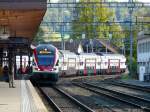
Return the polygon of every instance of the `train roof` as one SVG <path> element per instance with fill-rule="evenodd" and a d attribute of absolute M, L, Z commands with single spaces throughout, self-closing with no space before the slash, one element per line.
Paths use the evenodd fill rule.
<path fill-rule="evenodd" d="M 39 44 L 38 46 L 37 44 L 37 48 L 39 46 L 43 46 L 52 47 L 56 47 L 51 44 Z"/>
<path fill-rule="evenodd" d="M 81 53 L 78 55 L 95 55 L 96 57 L 96 54 L 94 53 Z"/>
<path fill-rule="evenodd" d="M 97 55 L 106 56 L 125 56 L 121 54 L 108 53 L 96 53 Z"/>
<path fill-rule="evenodd" d="M 39 49 L 49 48 L 51 50 L 55 51 L 56 47 L 50 44 L 40 44 L 37 46 L 36 47 L 37 51 Z"/>
<path fill-rule="evenodd" d="M 68 50 L 60 50 L 60 54 L 61 53 L 64 55 L 76 55 L 76 53 L 72 52 L 71 52 Z"/>

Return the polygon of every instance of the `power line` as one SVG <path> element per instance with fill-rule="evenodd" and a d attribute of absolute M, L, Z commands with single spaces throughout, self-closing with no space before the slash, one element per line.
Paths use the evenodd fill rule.
<path fill-rule="evenodd" d="M 142 3 L 144 2 L 93 2 L 87 1 L 89 2 L 85 1 L 87 2 L 63 2 L 59 3 L 61 2 L 56 3 L 48 2 L 47 4 L 47 8 L 87 8 L 91 7 L 92 9 L 92 5 L 95 4 L 100 5 L 96 7 L 102 8 L 101 7 L 117 8 L 140 8 L 144 7 L 146 8 L 148 7 L 149 9 L 150 5 L 150 2 L 145 3 L 147 2 Z M 77 6 L 74 6 L 75 5 Z"/>

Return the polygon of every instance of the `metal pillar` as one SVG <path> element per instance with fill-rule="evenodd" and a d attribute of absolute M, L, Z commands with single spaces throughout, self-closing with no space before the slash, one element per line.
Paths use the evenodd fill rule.
<path fill-rule="evenodd" d="M 31 64 L 31 60 L 30 59 L 31 55 L 31 51 L 29 46 L 28 51 L 28 68 L 29 66 L 28 71 L 29 69 L 28 73 L 30 74 L 31 70 L 30 72 Z"/>
<path fill-rule="evenodd" d="M 20 72 L 22 75 L 22 54 L 21 50 L 19 51 L 20 57 Z"/>
<path fill-rule="evenodd" d="M 106 49 L 105 53 L 107 54 L 108 53 L 108 49 L 106 44 Z"/>
<path fill-rule="evenodd" d="M 132 25 L 132 20 L 133 8 L 130 8 L 129 11 L 130 25 L 130 76 L 132 73 L 132 65 L 133 61 L 132 63 L 133 53 L 133 38 Z M 133 0 L 129 0 L 129 3 L 133 3 Z"/>
<path fill-rule="evenodd" d="M 17 65 L 16 62 L 17 64 L 16 59 L 16 55 L 17 51 L 15 49 L 14 51 L 14 56 L 13 54 L 14 58 L 14 74 L 16 77 L 17 71 Z"/>
<path fill-rule="evenodd" d="M 63 51 L 64 49 L 64 27 L 62 23 L 61 28 L 61 47 Z"/>
<path fill-rule="evenodd" d="M 4 65 L 3 64 L 3 49 L 1 47 L 0 52 L 0 66 Z"/>
<path fill-rule="evenodd" d="M 28 50 L 28 66 L 30 67 L 31 62 L 30 58 L 31 56 L 30 50 Z"/>
<path fill-rule="evenodd" d="M 9 48 L 8 51 L 8 61 L 9 73 L 12 74 L 12 48 Z"/>

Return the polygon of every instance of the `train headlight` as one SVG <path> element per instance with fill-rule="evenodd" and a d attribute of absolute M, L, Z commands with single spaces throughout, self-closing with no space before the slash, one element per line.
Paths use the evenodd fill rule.
<path fill-rule="evenodd" d="M 38 70 L 39 71 L 40 71 L 39 67 Z"/>

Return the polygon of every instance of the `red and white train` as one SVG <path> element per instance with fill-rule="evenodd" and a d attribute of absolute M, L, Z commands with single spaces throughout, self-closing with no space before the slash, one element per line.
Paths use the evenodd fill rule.
<path fill-rule="evenodd" d="M 77 54 L 72 52 L 66 51 L 60 51 L 59 63 L 60 71 L 63 76 L 78 75 L 87 75 L 91 74 L 95 75 L 106 74 L 112 74 L 121 73 L 125 72 L 126 68 L 126 60 L 125 56 L 124 56 L 120 54 L 115 54 L 97 53 L 83 53 Z"/>
<path fill-rule="evenodd" d="M 119 54 L 115 54 L 95 53 L 83 53 L 77 54 L 73 52 L 67 51 L 60 51 L 55 47 L 49 44 L 40 44 L 42 45 L 38 45 L 34 50 L 33 55 L 33 69 L 32 76 L 41 80 L 42 79 L 46 80 L 47 81 L 51 81 L 56 82 L 59 78 L 59 76 L 63 76 L 90 75 L 110 74 L 113 74 L 125 72 L 126 68 L 126 60 L 125 56 Z"/>

